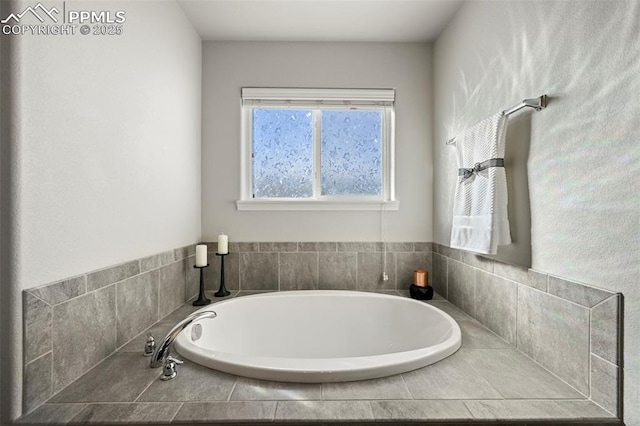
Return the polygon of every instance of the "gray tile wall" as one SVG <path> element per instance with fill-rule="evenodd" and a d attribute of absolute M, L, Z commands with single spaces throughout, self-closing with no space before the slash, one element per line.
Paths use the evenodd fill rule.
<path fill-rule="evenodd" d="M 199 276 L 193 271 L 195 246 L 189 246 L 128 262 L 24 291 L 23 296 L 24 328 L 24 361 L 23 412 L 30 412 L 109 356 L 144 330 L 174 310 L 198 292 Z"/>
<path fill-rule="evenodd" d="M 414 269 L 426 269 L 429 273 L 429 282 L 436 291 L 600 406 L 619 415 L 621 374 L 620 329 L 622 314 L 622 296 L 535 271 L 507 265 L 479 256 L 431 243 L 329 242 L 230 243 L 231 254 L 225 257 L 225 286 L 232 291 L 278 291 L 312 289 L 371 290 L 406 290 L 412 282 Z M 31 411 L 126 344 L 150 325 L 162 319 L 198 292 L 200 271 L 194 268 L 195 245 L 191 245 L 24 291 L 25 358 L 24 413 Z M 206 290 L 217 290 L 220 283 L 220 258 L 215 255 L 216 243 L 206 243 L 209 248 L 209 267 L 203 270 Z M 381 280 L 384 262 L 389 280 Z"/>
<path fill-rule="evenodd" d="M 195 268 L 195 245 L 189 245 L 24 291 L 23 299 L 25 339 L 25 375 L 23 412 L 30 412 L 115 352 L 151 325 L 164 318 L 196 294 L 199 289 L 200 271 Z M 379 290 L 407 289 L 411 283 L 413 269 L 431 269 L 431 243 L 421 243 L 337 242 L 243 242 L 230 244 L 230 254 L 225 257 L 225 285 L 228 290 L 263 291 L 310 289 Z M 203 270 L 206 290 L 217 290 L 220 284 L 220 258 L 216 256 L 217 244 L 205 242 L 208 246 L 210 267 Z M 381 279 L 385 257 L 385 247 L 388 282 Z"/>
<path fill-rule="evenodd" d="M 139 328 L 143 326 L 149 327 L 159 319 L 159 303 L 158 270 L 152 270 L 148 272 L 120 282 L 116 284 L 117 298 L 116 303 L 118 307 L 116 342 L 117 346 L 121 346 L 125 344 L 139 333 Z"/>
<path fill-rule="evenodd" d="M 519 288 L 518 302 L 517 347 L 526 354 L 555 373 L 585 395 L 589 394 L 589 309 L 580 306 L 527 287 Z"/>
<path fill-rule="evenodd" d="M 384 243 L 380 242 L 263 242 L 257 243 L 229 243 L 230 254 L 225 257 L 225 287 L 229 290 L 254 291 L 276 291 L 322 289 L 351 290 L 406 290 L 412 283 L 414 269 L 432 270 L 432 244 L 425 242 Z M 218 290 L 220 283 L 220 259 L 214 257 L 218 245 L 214 242 L 204 242 L 208 247 L 211 267 L 205 270 L 205 287 L 209 290 Z M 382 277 L 385 262 L 389 280 L 383 282 Z"/>
<path fill-rule="evenodd" d="M 101 361 L 116 350 L 116 285 L 110 285 L 101 289 L 53 306 L 52 338 L 53 342 L 53 368 L 52 393 L 58 392 Z"/>
<path fill-rule="evenodd" d="M 478 269 L 476 269 L 475 274 L 476 288 L 475 307 L 477 319 L 495 332 L 511 344 L 516 345 L 516 327 L 517 293 L 517 283 L 504 279 Z"/>
<path fill-rule="evenodd" d="M 520 351 L 540 364 L 597 404 L 615 415 L 621 415 L 621 357 L 622 295 L 610 292 L 533 270 L 501 263 L 488 258 L 437 244 L 433 244 L 432 264 L 433 270 L 431 284 L 437 292 L 510 343 Z"/>

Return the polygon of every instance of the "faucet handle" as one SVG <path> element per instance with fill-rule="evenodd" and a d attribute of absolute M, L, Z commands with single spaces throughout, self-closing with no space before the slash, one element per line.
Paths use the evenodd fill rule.
<path fill-rule="evenodd" d="M 185 364 L 184 363 L 184 361 L 178 359 L 173 357 L 174 356 L 168 356 L 166 359 L 167 362 L 173 362 L 179 365 Z"/>
<path fill-rule="evenodd" d="M 165 364 L 163 368 L 163 373 L 160 378 L 160 380 L 165 381 L 170 380 L 176 377 L 177 373 L 176 369 L 178 365 L 185 363 L 184 362 L 173 357 L 169 356 L 165 359 Z"/>
<path fill-rule="evenodd" d="M 148 333 L 147 335 L 147 339 L 145 344 L 144 351 L 143 355 L 146 357 L 152 356 L 156 348 L 156 344 L 155 340 L 151 334 L 152 333 Z"/>

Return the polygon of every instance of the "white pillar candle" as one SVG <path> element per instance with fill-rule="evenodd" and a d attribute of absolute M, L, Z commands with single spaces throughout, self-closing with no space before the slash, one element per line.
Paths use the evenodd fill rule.
<path fill-rule="evenodd" d="M 218 237 L 218 246 L 217 253 L 220 254 L 228 254 L 228 236 L 224 234 L 220 234 Z"/>
<path fill-rule="evenodd" d="M 205 245 L 197 245 L 196 248 L 196 266 L 201 267 L 203 267 L 207 265 L 207 246 Z"/>

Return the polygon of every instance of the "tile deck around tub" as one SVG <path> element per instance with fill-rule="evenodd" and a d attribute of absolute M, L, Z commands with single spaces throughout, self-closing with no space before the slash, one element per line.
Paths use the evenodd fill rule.
<path fill-rule="evenodd" d="M 459 323 L 463 337 L 462 349 L 442 361 L 414 371 L 379 379 L 341 383 L 305 384 L 261 381 L 214 371 L 186 360 L 178 369 L 178 375 L 173 381 L 159 381 L 160 369 L 148 369 L 149 358 L 141 356 L 146 334 L 150 331 L 158 339 L 180 319 L 197 309 L 187 303 L 121 347 L 116 353 L 62 390 L 42 406 L 19 420 L 20 424 L 160 424 L 164 423 L 183 424 L 211 423 L 292 424 L 335 423 L 364 424 L 383 422 L 390 424 L 408 423 L 489 424 L 499 421 L 501 425 L 527 422 L 621 424 L 616 418 L 570 386 L 515 349 L 500 337 L 440 297 L 428 303 L 445 311 Z M 259 293 L 239 291 L 224 299 Z M 395 292 L 400 296 L 406 297 L 406 292 Z"/>

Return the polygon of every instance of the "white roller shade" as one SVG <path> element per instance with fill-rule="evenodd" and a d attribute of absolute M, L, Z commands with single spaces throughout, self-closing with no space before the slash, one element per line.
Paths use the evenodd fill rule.
<path fill-rule="evenodd" d="M 343 106 L 347 105 L 362 106 L 392 106 L 395 99 L 395 89 L 307 89 L 285 88 L 242 88 L 242 103 L 246 106 L 262 106 L 266 107 L 273 106 L 279 107 L 286 106 Z"/>

